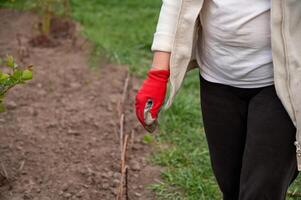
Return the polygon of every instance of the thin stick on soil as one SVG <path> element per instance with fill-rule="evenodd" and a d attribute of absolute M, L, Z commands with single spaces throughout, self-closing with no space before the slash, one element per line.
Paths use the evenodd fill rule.
<path fill-rule="evenodd" d="M 127 200 L 129 199 L 128 196 L 128 181 L 127 177 L 128 173 L 128 169 L 126 165 L 127 151 L 127 149 L 129 141 L 129 136 L 128 134 L 124 134 L 125 116 L 124 111 L 125 103 L 128 91 L 128 88 L 130 77 L 129 73 L 127 71 L 127 75 L 125 81 L 123 90 L 122 97 L 118 105 L 118 114 L 120 117 L 119 125 L 120 131 L 119 129 L 120 139 L 119 137 L 120 143 L 121 158 L 120 169 L 121 173 L 120 184 L 116 200 L 121 200 L 123 199 L 124 189 L 125 188 L 125 196 Z"/>
<path fill-rule="evenodd" d="M 18 168 L 19 172 L 22 172 L 23 169 L 25 164 L 25 161 L 23 160 L 20 165 L 19 170 Z"/>
<path fill-rule="evenodd" d="M 127 195 L 128 191 L 126 174 L 127 174 L 126 159 L 126 155 L 128 143 L 128 139 L 129 135 L 125 135 L 123 146 L 123 148 L 121 156 L 121 164 L 120 162 L 121 168 L 121 177 L 119 189 L 117 196 L 117 200 L 122 200 L 124 187 L 125 185 L 126 190 L 125 194 Z"/>
<path fill-rule="evenodd" d="M 129 135 L 125 135 L 125 137 L 123 147 L 123 151 L 121 157 L 121 168 L 123 173 L 125 173 L 126 163 L 126 159 L 127 153 L 126 155 L 127 151 L 128 141 Z"/>
<path fill-rule="evenodd" d="M 128 189 L 128 168 L 126 165 L 125 174 L 125 185 L 126 191 L 125 192 L 126 200 L 129 200 Z"/>
<path fill-rule="evenodd" d="M 119 137 L 120 141 L 120 146 L 121 156 L 123 152 L 123 148 L 124 134 L 124 119 L 125 117 L 123 113 L 122 113 L 120 117 L 120 133 L 119 131 L 120 135 L 120 139 Z"/>
<path fill-rule="evenodd" d="M 130 75 L 128 71 L 127 74 L 124 84 L 124 85 L 121 101 L 119 103 L 118 107 L 118 111 L 119 117 L 123 112 L 124 114 L 124 107 L 125 101 L 128 93 L 128 89 L 130 77 Z"/>

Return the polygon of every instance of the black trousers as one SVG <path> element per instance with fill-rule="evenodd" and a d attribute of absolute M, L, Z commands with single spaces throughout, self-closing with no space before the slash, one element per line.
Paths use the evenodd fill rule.
<path fill-rule="evenodd" d="M 258 88 L 239 88 L 217 83 L 210 82 L 206 80 L 200 75 L 201 103 L 201 107 L 205 133 L 208 145 L 212 168 L 224 200 L 285 200 L 286 193 L 289 186 L 296 178 L 298 174 L 296 160 L 295 147 L 294 143 L 295 139 L 296 129 L 276 93 L 274 85 Z"/>

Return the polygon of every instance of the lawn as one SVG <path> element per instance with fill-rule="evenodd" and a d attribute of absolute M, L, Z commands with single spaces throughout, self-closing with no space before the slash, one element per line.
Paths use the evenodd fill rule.
<path fill-rule="evenodd" d="M 221 199 L 221 195 L 219 191 L 211 169 L 207 145 L 205 137 L 201 118 L 199 100 L 199 92 L 198 71 L 194 69 L 188 76 L 172 107 L 161 116 L 160 123 L 160 132 L 156 137 L 158 149 L 153 155 L 151 161 L 164 167 L 162 175 L 162 182 L 151 185 L 150 188 L 157 193 L 158 199 L 167 200 L 174 200 L 178 199 L 185 200 L 209 200 Z M 129 65 L 133 73 L 145 78 L 145 73 L 150 66 L 152 54 L 150 50 L 152 39 L 160 9 L 161 0 L 109 0 L 93 0 L 87 1 L 71 0 L 72 17 L 83 25 L 83 34 L 96 45 L 92 58 L 96 58 L 101 54 L 105 53 L 110 59 L 113 62 Z M 290 188 L 289 193 L 301 193 L 300 185 L 301 181 L 299 176 L 298 180 Z M 14 7 L 21 8 L 25 6 L 18 0 Z M 8 6 L 12 5 L 4 2 L 0 4 Z M 292 200 L 298 198 L 287 198 Z"/>

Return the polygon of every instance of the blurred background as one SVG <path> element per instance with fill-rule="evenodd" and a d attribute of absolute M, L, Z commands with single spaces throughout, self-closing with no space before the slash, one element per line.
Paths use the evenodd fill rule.
<path fill-rule="evenodd" d="M 5 112 L 0 113 L 0 200 L 45 200 L 82 199 L 86 200 L 113 199 L 213 200 L 221 198 L 210 164 L 209 155 L 200 113 L 198 71 L 190 72 L 172 107 L 160 116 L 160 128 L 155 134 L 147 134 L 138 123 L 134 114 L 134 97 L 151 64 L 152 54 L 150 50 L 162 0 L 91 0 L 87 1 L 77 0 L 0 0 L 0 57 L 4 59 L 11 55 L 18 66 L 29 66 L 33 74 L 32 80 L 13 88 L 3 96 L 3 103 L 6 108 Z M 289 189 L 287 199 L 301 199 L 300 177 Z M 122 148 L 126 144 L 127 148 L 126 153 Z"/>

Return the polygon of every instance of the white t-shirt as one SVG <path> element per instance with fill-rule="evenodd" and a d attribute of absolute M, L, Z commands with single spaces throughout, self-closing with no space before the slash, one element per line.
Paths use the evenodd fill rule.
<path fill-rule="evenodd" d="M 200 17 L 202 26 L 202 40 L 198 40 L 202 43 L 197 50 L 197 60 L 200 64 L 201 68 L 201 74 L 203 78 L 209 81 L 220 83 L 242 88 L 252 88 L 261 87 L 273 84 L 273 68 L 271 48 L 270 23 L 270 0 L 205 0 Z"/>

